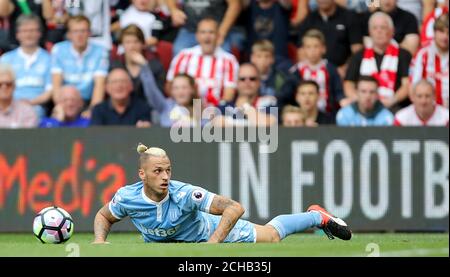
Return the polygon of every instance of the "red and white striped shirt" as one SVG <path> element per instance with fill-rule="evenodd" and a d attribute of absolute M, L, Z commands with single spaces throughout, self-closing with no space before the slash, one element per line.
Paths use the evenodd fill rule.
<path fill-rule="evenodd" d="M 449 110 L 441 106 L 436 105 L 433 113 L 427 120 L 422 120 L 417 114 L 413 104 L 412 104 L 407 107 L 402 109 L 395 114 L 394 125 L 397 126 L 448 126 L 449 122 Z"/>
<path fill-rule="evenodd" d="M 448 8 L 446 7 L 438 7 L 433 10 L 423 21 L 420 37 L 421 47 L 425 47 L 429 45 L 432 41 L 434 37 L 434 24 L 437 18 L 441 15 L 445 13 L 448 13 Z"/>
<path fill-rule="evenodd" d="M 436 93 L 436 103 L 444 106 L 448 108 L 449 104 L 449 55 L 447 51 L 444 55 L 440 54 L 434 42 L 430 46 L 420 49 L 411 65 L 410 73 L 411 83 L 414 85 L 422 79 L 426 79 L 434 84 Z"/>
<path fill-rule="evenodd" d="M 327 69 L 327 60 L 323 59 L 316 65 L 312 66 L 305 62 L 301 62 L 297 64 L 297 69 L 301 79 L 306 80 L 312 80 L 318 83 L 320 96 L 317 104 L 319 109 L 324 112 L 328 112 L 331 111 L 331 107 L 328 105 L 329 91 L 329 73 Z"/>
<path fill-rule="evenodd" d="M 373 44 L 372 40 L 368 40 L 365 46 L 363 54 L 363 58 L 360 67 L 360 75 L 372 76 L 378 81 L 379 85 L 378 92 L 379 98 L 383 98 L 390 99 L 394 98 L 395 92 L 395 87 L 397 76 L 400 49 L 398 43 L 392 39 L 384 54 L 383 59 L 381 63 L 380 69 L 378 69 L 376 62 L 375 56 L 375 52 L 373 48 Z"/>
<path fill-rule="evenodd" d="M 235 57 L 231 54 L 225 51 L 221 47 L 216 48 L 214 55 L 203 55 L 200 45 L 189 48 L 182 51 L 172 60 L 167 76 L 167 81 L 172 81 L 177 74 L 184 73 L 195 78 L 199 94 L 207 104 L 217 106 L 222 96 L 224 88 L 236 88 L 237 84 L 237 77 L 239 65 Z"/>

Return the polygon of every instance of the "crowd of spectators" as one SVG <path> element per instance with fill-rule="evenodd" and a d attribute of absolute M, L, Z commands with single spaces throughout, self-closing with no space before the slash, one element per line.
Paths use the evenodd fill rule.
<path fill-rule="evenodd" d="M 265 126 L 278 123 L 287 127 L 330 125 L 347 126 L 449 126 L 449 31 L 448 0 L 183 0 L 0 0 L 0 128 L 57 127 L 80 127 L 114 125 L 130 125 L 138 128 L 205 125 L 208 121 L 217 126 Z M 215 107 L 213 113 L 201 119 L 202 111 Z"/>

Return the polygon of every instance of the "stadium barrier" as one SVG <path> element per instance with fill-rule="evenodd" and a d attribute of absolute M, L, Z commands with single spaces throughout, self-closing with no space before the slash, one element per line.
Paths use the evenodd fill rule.
<path fill-rule="evenodd" d="M 310 204 L 321 203 L 336 215 L 342 217 L 357 231 L 448 231 L 449 223 L 449 167 L 448 128 L 345 128 L 329 127 L 286 129 L 280 128 L 278 135 L 278 150 L 272 154 L 261 150 L 261 144 L 244 142 L 222 143 L 173 143 L 170 138 L 169 130 L 157 128 L 143 129 L 118 127 L 114 128 L 9 130 L 0 130 L 0 232 L 16 231 L 31 232 L 32 220 L 36 212 L 47 206 L 53 205 L 60 206 L 73 215 L 76 231 L 92 231 L 93 219 L 99 208 L 110 200 L 118 188 L 137 181 L 138 156 L 135 149 L 138 142 L 166 149 L 170 156 L 173 168 L 173 178 L 201 186 L 211 191 L 230 196 L 243 204 L 246 209 L 245 218 L 262 225 L 278 214 L 303 212 Z M 136 230 L 128 219 L 115 225 L 112 230 Z"/>

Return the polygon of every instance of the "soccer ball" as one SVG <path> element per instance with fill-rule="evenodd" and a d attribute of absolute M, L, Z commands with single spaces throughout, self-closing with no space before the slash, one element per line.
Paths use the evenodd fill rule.
<path fill-rule="evenodd" d="M 43 243 L 63 243 L 71 238 L 73 232 L 74 226 L 72 218 L 68 212 L 61 208 L 54 206 L 45 208 L 38 213 L 35 217 L 33 223 L 33 232 L 36 237 Z"/>

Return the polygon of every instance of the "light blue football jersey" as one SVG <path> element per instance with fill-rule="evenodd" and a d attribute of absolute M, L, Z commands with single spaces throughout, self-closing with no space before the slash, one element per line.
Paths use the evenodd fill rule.
<path fill-rule="evenodd" d="M 87 48 L 81 55 L 75 51 L 70 41 L 63 41 L 54 45 L 51 55 L 52 59 L 51 74 L 60 73 L 63 75 L 63 84 L 76 86 L 80 93 L 83 99 L 87 101 L 91 99 L 94 87 L 94 78 L 98 76 L 106 76 L 109 67 L 108 52 L 102 47 L 93 43 L 89 43 Z"/>
<path fill-rule="evenodd" d="M 14 70 L 16 79 L 15 84 L 14 99 L 19 100 L 32 100 L 39 96 L 43 93 L 51 89 L 51 77 L 50 73 L 51 59 L 49 53 L 40 47 L 31 57 L 26 55 L 20 47 L 6 53 L 0 58 L 0 62 L 11 65 Z M 40 118 L 41 118 L 45 115 L 45 111 L 41 105 L 35 105 L 34 108 Z"/>
<path fill-rule="evenodd" d="M 208 240 L 217 227 L 220 221 L 220 216 L 212 215 L 208 213 L 215 194 L 208 191 L 200 187 L 178 181 L 172 180 L 169 183 L 167 196 L 159 202 L 155 202 L 146 196 L 143 189 L 143 182 L 138 182 L 134 184 L 122 187 L 116 193 L 109 205 L 109 209 L 114 217 L 121 219 L 128 216 L 142 235 L 145 242 L 170 242 L 174 241 L 193 242 L 204 242 Z M 224 242 L 256 242 L 256 232 L 253 224 L 245 220 L 238 220 L 238 221 L 227 237 Z"/>
<path fill-rule="evenodd" d="M 394 121 L 394 117 L 392 113 L 387 109 L 379 102 L 375 106 L 374 111 L 369 115 L 364 115 L 358 110 L 356 102 L 340 109 L 336 116 L 336 124 L 339 126 L 392 126 Z"/>
<path fill-rule="evenodd" d="M 9 64 L 13 67 L 16 79 L 15 85 L 14 98 L 18 100 L 25 99 L 32 100 L 51 88 L 50 63 L 51 60 L 48 52 L 42 48 L 38 48 L 37 52 L 33 55 L 31 60 L 25 55 L 20 47 L 16 49 L 8 52 L 1 57 L 0 62 Z"/>

